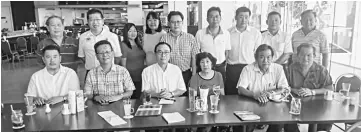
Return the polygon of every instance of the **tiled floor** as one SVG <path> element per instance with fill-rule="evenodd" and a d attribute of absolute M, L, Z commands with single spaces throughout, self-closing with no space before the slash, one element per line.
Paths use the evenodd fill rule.
<path fill-rule="evenodd" d="M 24 61 L 18 62 L 13 64 L 6 61 L 2 61 L 1 64 L 1 102 L 4 103 L 12 103 L 23 102 L 24 94 L 27 90 L 28 83 L 32 74 L 37 71 L 43 68 L 42 64 L 38 64 L 37 59 L 33 58 L 31 59 L 27 59 Z M 77 72 L 79 77 L 80 82 L 82 87 L 84 83 L 85 69 L 83 64 L 80 64 Z M 300 128 L 301 132 L 307 132 L 307 125 L 300 125 Z M 341 132 L 338 128 L 334 127 L 333 126 L 332 132 Z M 254 132 L 263 132 L 266 130 L 257 130 Z M 345 126 L 342 124 L 340 124 L 340 126 Z"/>

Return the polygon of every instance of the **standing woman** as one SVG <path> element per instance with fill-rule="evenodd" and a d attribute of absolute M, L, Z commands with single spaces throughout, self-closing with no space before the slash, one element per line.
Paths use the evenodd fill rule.
<path fill-rule="evenodd" d="M 149 12 L 146 18 L 146 28 L 143 40 L 144 44 L 144 47 L 143 47 L 146 54 L 146 65 L 148 66 L 153 64 L 157 62 L 155 53 L 154 52 L 155 45 L 160 41 L 161 36 L 162 36 L 167 33 L 166 32 L 162 30 L 162 28 L 161 21 L 159 16 L 156 12 L 150 11 L 152 12 Z"/>
<path fill-rule="evenodd" d="M 60 47 L 61 63 L 62 66 L 66 66 L 72 69 L 76 72 L 77 72 L 78 62 L 77 63 L 78 56 L 77 58 L 78 47 L 75 43 L 76 40 L 66 36 L 64 32 L 64 27 L 62 18 L 58 16 L 50 16 L 46 21 L 47 30 L 49 31 L 49 37 L 43 40 L 39 43 L 38 54 L 40 55 L 42 49 L 46 46 L 51 45 L 55 45 Z"/>
<path fill-rule="evenodd" d="M 123 53 L 121 61 L 121 65 L 125 67 L 129 72 L 136 88 L 135 93 L 133 93 L 132 98 L 135 99 L 140 97 L 141 91 L 142 81 L 141 76 L 142 72 L 145 67 L 144 63 L 145 59 L 145 55 L 146 56 L 140 41 L 139 35 L 134 24 L 132 23 L 128 23 L 124 25 L 123 34 L 123 40 L 121 44 L 121 52 Z"/>

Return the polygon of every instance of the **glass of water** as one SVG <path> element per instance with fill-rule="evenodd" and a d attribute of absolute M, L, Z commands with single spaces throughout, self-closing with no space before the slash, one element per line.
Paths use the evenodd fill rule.
<path fill-rule="evenodd" d="M 219 101 L 218 97 L 220 96 L 214 95 L 210 95 L 211 106 L 211 110 L 208 112 L 215 114 L 215 113 L 219 113 L 218 108 L 218 99 Z"/>
<path fill-rule="evenodd" d="M 197 115 L 204 115 L 205 114 L 203 110 L 204 104 L 204 100 L 200 99 L 202 98 L 197 98 L 196 101 L 196 105 Z"/>
<path fill-rule="evenodd" d="M 23 115 L 21 110 L 13 110 L 11 117 L 12 122 L 13 126 L 12 128 L 15 129 L 20 129 L 25 127 L 25 125 L 23 119 Z"/>
<path fill-rule="evenodd" d="M 339 90 L 339 92 L 344 98 L 349 98 L 349 93 L 351 85 L 350 83 L 342 83 L 342 88 L 343 89 Z"/>
<path fill-rule="evenodd" d="M 291 108 L 289 113 L 295 115 L 300 115 L 301 109 L 301 99 L 299 98 L 292 98 L 291 103 Z"/>

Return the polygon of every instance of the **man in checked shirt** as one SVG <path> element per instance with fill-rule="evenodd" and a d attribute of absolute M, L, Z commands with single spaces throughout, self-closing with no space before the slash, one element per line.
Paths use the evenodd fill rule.
<path fill-rule="evenodd" d="M 129 73 L 126 68 L 120 66 L 113 63 L 114 59 L 114 52 L 112 46 L 110 42 L 106 40 L 98 41 L 94 46 L 95 53 L 100 65 L 90 70 L 86 79 L 85 88 L 84 86 L 86 96 L 102 104 L 106 103 L 113 102 L 126 98 L 130 98 L 133 93 L 133 90 L 135 90 L 135 87 Z"/>
<path fill-rule="evenodd" d="M 191 77 L 196 74 L 196 70 L 195 55 L 200 52 L 200 47 L 196 40 L 194 36 L 188 33 L 182 31 L 183 19 L 184 18 L 182 13 L 178 11 L 171 11 L 167 16 L 170 28 L 170 32 L 161 37 L 160 42 L 165 42 L 169 44 L 171 46 L 172 50 L 169 62 L 173 64 L 178 66 L 181 69 L 183 78 L 186 86 L 188 86 L 188 83 Z M 182 95 L 188 95 L 188 92 L 186 92 Z"/>

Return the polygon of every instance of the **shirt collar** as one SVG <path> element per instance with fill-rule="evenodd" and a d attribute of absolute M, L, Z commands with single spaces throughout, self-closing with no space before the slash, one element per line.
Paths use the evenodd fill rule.
<path fill-rule="evenodd" d="M 89 37 L 94 36 L 94 37 L 103 35 L 104 33 L 109 32 L 109 28 L 105 25 L 104 25 L 101 32 L 97 35 L 94 35 L 91 31 L 90 29 L 87 35 Z"/>
<path fill-rule="evenodd" d="M 254 62 L 253 64 L 252 62 L 253 68 L 254 71 L 262 73 L 259 67 L 257 62 Z M 269 67 L 267 72 L 264 74 L 273 73 L 274 72 L 273 69 L 274 64 L 272 62 Z"/>
<path fill-rule="evenodd" d="M 174 35 L 171 31 L 169 32 L 170 36 L 175 37 L 182 36 L 184 33 L 182 30 L 178 36 Z"/>
<path fill-rule="evenodd" d="M 114 71 L 116 71 L 116 67 L 115 64 L 112 64 L 110 71 L 116 72 Z M 104 70 L 99 64 L 98 69 L 104 73 Z"/>
<path fill-rule="evenodd" d="M 223 34 L 223 31 L 221 27 L 219 25 L 219 30 L 217 34 L 217 35 L 222 34 Z M 210 30 L 209 29 L 209 25 L 206 29 L 206 34 L 211 34 Z"/>
<path fill-rule="evenodd" d="M 266 31 L 267 35 L 271 36 L 275 36 L 280 35 L 280 31 L 278 30 L 276 34 L 274 35 L 271 34 L 269 30 Z"/>
<path fill-rule="evenodd" d="M 241 33 L 237 28 L 236 26 L 235 26 L 231 28 L 231 32 L 236 32 Z M 251 30 L 249 25 L 248 24 L 245 31 L 249 31 L 248 32 Z"/>
<path fill-rule="evenodd" d="M 59 73 L 66 73 L 66 71 L 64 67 L 64 65 L 63 67 L 60 63 L 60 67 L 59 70 L 55 75 Z M 46 65 L 43 69 L 47 74 L 51 75 L 47 70 L 47 69 Z"/>
<path fill-rule="evenodd" d="M 312 72 L 320 70 L 318 66 L 317 68 L 317 63 L 315 62 L 313 62 L 311 66 L 308 71 L 308 72 Z M 300 63 L 298 62 L 295 63 L 296 70 L 298 70 L 301 74 L 302 72 L 302 68 Z"/>

